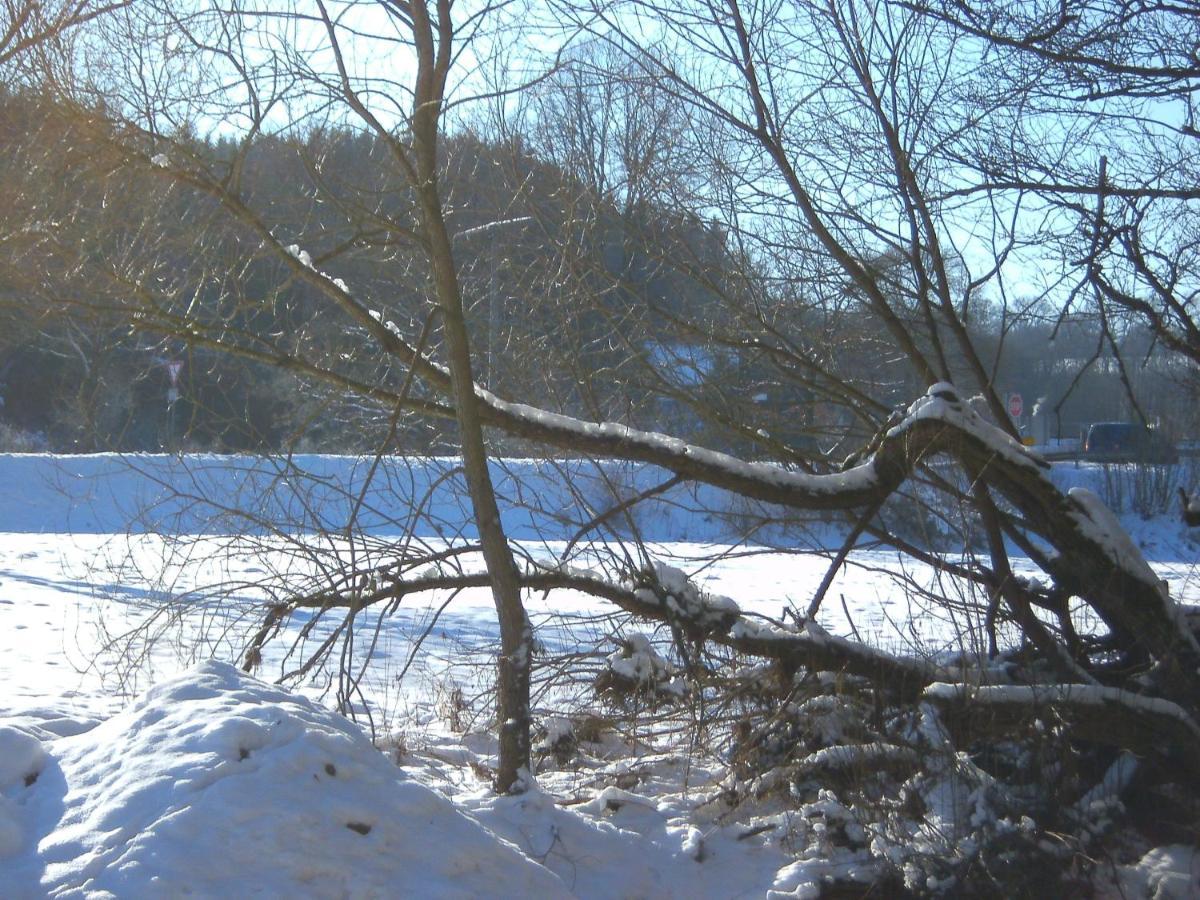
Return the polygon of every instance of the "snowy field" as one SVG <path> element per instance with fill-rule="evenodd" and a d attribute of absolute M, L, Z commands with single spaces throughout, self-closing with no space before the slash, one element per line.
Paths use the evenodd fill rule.
<path fill-rule="evenodd" d="M 326 493 L 294 490 L 295 474 L 270 473 L 271 498 L 241 465 L 214 456 L 184 474 L 166 457 L 137 457 L 133 471 L 114 458 L 0 457 L 0 677 L 7 689 L 0 703 L 0 897 L 81 896 L 444 896 L 721 897 L 802 896 L 823 876 L 856 860 L 790 852 L 778 809 L 730 819 L 719 801 L 724 747 L 689 753 L 679 748 L 631 745 L 610 734 L 571 767 L 546 766 L 535 790 L 519 798 L 495 798 L 485 779 L 495 746 L 484 732 L 491 653 L 497 641 L 490 594 L 482 589 L 410 597 L 387 619 L 363 618 L 355 663 L 364 675 L 347 697 L 361 728 L 330 711 L 344 685 L 318 667 L 291 694 L 236 672 L 264 596 L 312 573 L 314 563 L 274 537 L 223 537 L 215 521 L 191 502 L 179 504 L 180 485 L 233 502 L 251 496 L 262 513 L 343 516 L 367 481 L 351 462 L 315 457 L 300 462 Z M 982 650 L 986 643 L 967 620 L 921 599 L 923 591 L 951 597 L 962 587 L 888 551 L 857 549 L 829 591 L 818 619 L 826 631 L 908 654 L 933 656 Z M 745 612 L 781 620 L 789 607 L 804 609 L 827 569 L 827 553 L 731 548 L 730 521 L 697 518 L 694 497 L 673 497 L 640 525 L 655 558 L 687 571 L 705 590 L 733 598 Z M 577 593 L 558 591 L 527 598 L 546 656 L 577 651 L 580 678 L 539 682 L 535 715 L 552 739 L 562 711 L 583 712 L 593 703 L 588 681 L 615 647 L 609 638 L 611 607 Z M 1176 599 L 1200 603 L 1197 546 L 1173 516 L 1144 517 L 1132 508 L 1142 485 L 1112 485 L 1112 472 L 1067 465 L 1055 470 L 1063 485 L 1085 484 L 1131 503 L 1122 519 Z M 507 523 L 531 560 L 550 562 L 565 552 L 571 535 L 552 532 L 555 484 L 534 463 L 520 463 L 505 490 L 539 492 L 544 509 Z M 384 474 L 389 486 L 429 499 L 436 527 L 407 537 L 435 551 L 463 527 L 456 499 L 429 493 L 439 475 L 412 465 Z M 1199 863 L 1169 847 L 1120 873 L 1132 894 L 1159 885 L 1191 891 Z M 306 633 L 299 617 L 269 646 L 257 675 L 268 683 L 296 666 L 330 631 L 324 621 Z M 399 515 L 382 501 L 366 503 L 376 552 L 385 553 Z M 150 531 L 182 520 L 200 534 L 180 545 Z M 233 600 L 215 603 L 204 592 L 214 582 L 233 586 Z M 345 558 L 352 546 L 331 538 L 322 551 Z M 836 548 L 836 529 L 811 541 Z"/>

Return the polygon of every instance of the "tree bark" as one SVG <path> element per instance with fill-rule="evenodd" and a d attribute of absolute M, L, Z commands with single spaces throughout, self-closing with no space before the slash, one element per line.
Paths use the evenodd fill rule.
<path fill-rule="evenodd" d="M 414 157 L 418 182 L 416 188 L 438 306 L 441 311 L 464 469 L 497 614 L 501 641 L 497 678 L 499 756 L 494 788 L 501 793 L 524 791 L 530 771 L 530 682 L 532 630 L 523 606 L 516 566 L 505 534 L 488 466 L 488 456 L 476 394 L 470 346 L 461 293 L 449 232 L 445 222 L 438 186 L 437 153 L 442 95 L 451 55 L 452 31 L 449 0 L 436 0 L 436 21 L 431 21 L 429 9 L 423 1 L 411 4 L 413 29 L 418 53 L 418 71 L 412 120 Z"/>

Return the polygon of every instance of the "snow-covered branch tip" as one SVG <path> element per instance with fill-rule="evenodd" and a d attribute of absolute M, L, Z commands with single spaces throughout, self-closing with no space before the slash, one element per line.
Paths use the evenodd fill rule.
<path fill-rule="evenodd" d="M 701 636 L 715 632 L 727 633 L 741 617 L 741 610 L 731 598 L 712 594 L 699 588 L 681 569 L 656 561 L 652 568 L 623 583 L 623 587 L 631 591 L 638 600 L 648 605 L 661 607 L 667 619 L 695 636 Z"/>

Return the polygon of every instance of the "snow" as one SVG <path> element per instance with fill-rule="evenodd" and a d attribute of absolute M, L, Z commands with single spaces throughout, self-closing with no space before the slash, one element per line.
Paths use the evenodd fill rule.
<path fill-rule="evenodd" d="M 1127 751 L 1122 751 L 1112 763 L 1102 779 L 1088 791 L 1076 802 L 1075 811 L 1079 816 L 1088 816 L 1097 811 L 1102 812 L 1107 805 L 1118 802 L 1121 795 L 1132 782 L 1139 770 L 1139 763 L 1135 755 Z"/>
<path fill-rule="evenodd" d="M 1007 433 L 983 419 L 968 403 L 964 403 L 953 384 L 940 382 L 929 387 L 925 395 L 912 403 L 902 421 L 888 431 L 890 437 L 901 433 L 916 421 L 932 420 L 950 423 L 971 434 L 986 445 L 996 454 L 1015 464 L 1040 470 L 1048 465 L 1029 453 L 1027 449 Z"/>
<path fill-rule="evenodd" d="M 1151 900 L 1193 900 L 1200 895 L 1200 851 L 1195 846 L 1170 845 L 1149 850 L 1136 863 L 1118 867 L 1119 888 L 1106 896 L 1126 898 L 1147 898 Z"/>
<path fill-rule="evenodd" d="M 242 506 L 295 531 L 342 528 L 360 492 L 365 498 L 355 523 L 366 533 L 397 535 L 414 526 L 419 537 L 473 536 L 457 457 L 383 457 L 368 484 L 374 458 L 295 454 L 285 461 L 228 455 L 95 454 L 91 455 L 0 454 L 0 532 L 99 534 L 171 532 L 194 534 L 262 533 L 262 523 L 231 517 L 226 510 Z M 561 517 L 574 503 L 568 480 L 597 507 L 613 501 L 612 485 L 623 499 L 662 483 L 669 474 L 653 466 L 607 461 L 496 459 L 490 467 L 500 497 L 525 503 L 504 503 L 503 522 L 507 533 L 516 540 L 571 540 L 577 527 Z M 746 514 L 782 512 L 766 504 L 754 504 L 707 485 L 679 485 L 638 507 L 633 517 L 638 533 L 646 541 L 733 544 L 741 538 Z M 1122 527 L 1134 536 L 1142 552 L 1177 560 L 1193 538 L 1173 508 L 1167 517 L 1135 506 L 1137 472 L 1094 464 L 1061 463 L 1052 465 L 1049 478 L 1063 489 L 1086 488 L 1117 509 Z M 838 548 L 848 526 L 813 517 L 804 531 L 779 527 L 756 532 L 755 538 L 765 545 L 811 546 L 815 537 L 823 547 Z M 414 522 L 396 508 L 423 504 L 429 515 Z M 1200 481 L 1200 473 L 1180 465 L 1180 485 Z M 847 480 L 846 473 L 822 478 Z M 780 477 L 800 474 L 778 469 Z"/>
<path fill-rule="evenodd" d="M 487 786 L 496 743 L 468 708 L 454 727 L 444 713 L 455 686 L 470 696 L 495 646 L 494 606 L 486 588 L 407 598 L 358 661 L 371 663 L 356 710 L 372 713 L 382 754 L 361 728 L 314 702 L 333 702 L 331 683 L 319 672 L 289 693 L 202 657 L 237 660 L 241 646 L 233 639 L 262 598 L 260 585 L 300 577 L 296 562 L 263 537 L 228 536 L 229 520 L 209 519 L 188 502 L 172 506 L 178 488 L 280 515 L 305 506 L 321 510 L 335 530 L 371 461 L 297 456 L 286 470 L 231 457 L 0 456 L 0 572 L 0 884 L 4 898 L 56 896 L 382 896 L 817 896 L 826 877 L 874 879 L 884 857 L 902 863 L 908 850 L 875 834 L 878 822 L 832 797 L 739 820 L 725 806 L 727 747 L 702 747 L 689 756 L 627 747 L 610 734 L 593 744 L 578 716 L 538 708 L 547 762 L 561 740 L 584 747 L 568 766 L 542 765 L 521 797 L 496 797 Z M 778 625 L 786 608 L 804 607 L 825 571 L 829 556 L 751 548 L 712 561 L 712 551 L 734 531 L 726 521 L 696 513 L 723 503 L 720 492 L 680 491 L 643 520 L 655 585 L 682 612 L 742 616 L 745 633 L 825 644 L 859 634 L 872 646 L 904 654 L 924 673 L 981 659 L 987 642 L 965 622 L 907 589 L 914 584 L 942 593 L 958 588 L 925 566 L 867 546 L 853 549 L 818 618 L 799 632 Z M 507 511 L 528 563 L 586 573 L 603 567 L 602 547 L 563 557 L 572 531 L 555 520 L 562 470 L 529 461 L 497 461 L 503 492 L 543 498 L 543 509 Z M 1174 517 L 1144 519 L 1128 510 L 1118 519 L 1151 561 L 1147 569 L 1183 603 L 1200 598 L 1192 538 Z M 1195 896 L 1195 851 L 1169 845 L 1117 870 L 1128 896 Z M 581 646 L 578 622 L 611 608 L 573 591 L 554 591 L 527 598 L 539 641 L 556 648 Z M 822 697 L 804 705 L 819 743 L 803 763 L 815 771 L 857 755 L 869 765 L 902 762 L 906 753 L 867 743 L 857 751 L 833 747 L 855 724 L 820 716 Z M 987 786 L 948 774 L 925 794 L 946 793 L 945 828 L 955 822 L 1005 828 Z M 632 636 L 613 661 L 670 683 L 665 629 Z M 384 459 L 379 477 L 422 496 L 454 461 Z M 385 549 L 398 531 L 383 494 L 369 494 L 363 515 Z M 1049 477 L 1100 493 L 1105 475 L 1094 467 L 1053 466 Z M 1079 813 L 1102 819 L 1109 794 L 1131 771 L 1116 765 Z M 186 597 L 153 642 L 133 632 L 169 597 Z M 1080 688 L 1071 699 L 1148 704 L 1156 714 L 1173 715 L 1170 703 Z M 181 521 L 198 532 L 182 559 L 155 531 Z M 442 522 L 462 522 L 461 502 L 450 489 L 428 501 Z M 219 580 L 242 585 L 231 604 L 213 605 L 199 588 Z M 661 481 L 661 470 L 612 466 L 630 487 Z M 913 868 L 913 878 L 953 896 L 953 877 Z M 259 672 L 273 679 L 285 668 L 281 648 L 271 645 Z M 413 540 L 433 552 L 459 536 L 430 529 Z M 937 711 L 928 703 L 916 728 L 938 738 Z M 420 638 L 423 664 L 395 681 Z M 911 825 L 911 840 L 936 851 L 940 839 Z M 1017 577 L 1040 577 L 1028 559 L 1013 558 Z M 845 532 L 832 526 L 818 542 L 836 550 Z M 137 666 L 117 666 L 123 647 L 137 650 Z M 598 642 L 593 665 L 602 666 L 613 645 Z M 350 548 L 331 542 L 321 551 L 349 556 Z M 289 623 L 285 646 L 309 620 Z M 319 622 L 310 640 L 321 641 L 330 629 Z M 573 477 L 591 464 L 562 463 Z M 381 621 L 364 618 L 361 635 Z"/>
<path fill-rule="evenodd" d="M 609 656 L 606 662 L 608 669 L 618 677 L 637 686 L 682 696 L 687 692 L 686 682 L 677 677 L 671 666 L 654 648 L 648 636 L 640 633 L 629 633 L 623 639 L 624 646 Z"/>
<path fill-rule="evenodd" d="M 1118 705 L 1159 717 L 1175 719 L 1181 727 L 1190 730 L 1200 744 L 1200 729 L 1180 706 L 1163 698 L 1140 696 L 1122 688 L 1101 686 L 1096 684 L 1074 684 L 1050 686 L 1030 685 L 988 685 L 970 686 L 940 682 L 928 685 L 923 692 L 926 697 L 944 701 L 954 701 L 966 698 L 994 703 L 1007 703 L 1033 707 L 1054 702 L 1069 703 L 1076 706 L 1089 706 Z"/>
<path fill-rule="evenodd" d="M 8 820 L 20 830 L 21 840 L 6 842 L 5 896 L 275 896 L 568 896 L 562 882 L 454 807 L 446 798 L 404 776 L 354 725 L 307 700 L 255 680 L 222 663 L 208 662 L 154 687 L 124 711 L 84 734 L 46 742 L 40 777 L 30 785 L 5 786 Z M 7 731 L 0 735 L 0 750 L 13 746 Z"/>
<path fill-rule="evenodd" d="M 737 604 L 729 597 L 708 592 L 697 586 L 682 569 L 657 560 L 653 566 L 653 576 L 654 588 L 644 587 L 639 588 L 632 582 L 626 583 L 644 603 L 659 604 L 658 589 L 664 593 L 662 601 L 668 612 L 674 616 L 703 627 L 731 621 L 741 613 Z"/>
<path fill-rule="evenodd" d="M 287 253 L 296 259 L 302 265 L 310 269 L 315 269 L 310 253 L 296 244 L 286 246 Z"/>
<path fill-rule="evenodd" d="M 845 471 L 825 474 L 810 474 L 786 469 L 774 463 L 746 461 L 725 453 L 689 444 L 676 437 L 656 432 L 641 431 L 615 422 L 595 423 L 551 412 L 524 404 L 505 401 L 482 388 L 477 388 L 476 395 L 481 402 L 499 412 L 525 422 L 564 433 L 618 440 L 631 448 L 640 448 L 682 461 L 692 460 L 725 477 L 736 480 L 760 482 L 787 491 L 816 496 L 853 490 L 864 491 L 874 486 L 879 481 L 872 459 Z"/>
<path fill-rule="evenodd" d="M 28 731 L 7 725 L 0 725 L 0 791 L 4 791 L 30 778 L 35 778 L 41 770 L 44 759 L 44 754 L 38 737 Z"/>
<path fill-rule="evenodd" d="M 546 751 L 550 751 L 564 742 L 575 740 L 575 729 L 570 719 L 562 716 L 551 716 L 543 720 L 544 736 L 535 749 Z"/>
<path fill-rule="evenodd" d="M 474 536 L 459 459 L 447 457 L 383 457 L 368 484 L 373 458 L 295 454 L 285 461 L 222 455 L 96 454 L 92 455 L 0 454 L 0 531 L 96 534 L 171 532 L 197 534 L 263 533 L 263 522 L 278 523 L 293 532 L 342 529 L 360 493 L 365 497 L 355 523 L 368 534 L 395 535 L 415 526 L 418 537 Z M 666 479 L 664 470 L 615 462 L 562 461 L 554 464 L 534 460 L 502 459 L 491 461 L 492 479 L 501 498 L 526 498 L 525 506 L 506 503 L 502 518 L 507 533 L 517 540 L 571 539 L 576 528 L 561 515 L 575 503 L 567 480 L 599 509 L 613 502 L 613 485 L 623 497 L 645 490 Z M 680 485 L 639 508 L 632 518 L 645 540 L 732 543 L 739 534 L 738 517 L 748 510 L 725 492 L 703 485 Z M 228 509 L 254 509 L 262 521 L 232 518 Z M 408 512 L 422 507 L 428 514 L 412 522 Z"/>
<path fill-rule="evenodd" d="M 636 897 L 673 898 L 763 896 L 772 883 L 775 871 L 790 861 L 780 847 L 739 840 L 740 829 L 713 823 L 699 828 L 686 814 L 697 802 L 666 792 L 653 796 L 609 786 L 587 803 L 564 809 L 549 793 L 536 789 L 517 798 L 478 794 L 459 797 L 476 819 L 553 871 L 575 896 L 600 900 Z"/>
<path fill-rule="evenodd" d="M 814 752 L 799 762 L 798 767 L 802 772 L 830 768 L 848 768 L 854 766 L 870 769 L 891 763 L 901 763 L 916 764 L 919 758 L 913 749 L 875 742 L 866 744 L 847 746 L 830 746 Z"/>
<path fill-rule="evenodd" d="M 26 731 L 7 725 L 0 725 L 0 861 L 13 856 L 21 849 L 24 842 L 24 834 L 21 825 L 21 811 L 17 801 L 13 799 L 20 789 L 36 781 L 45 765 L 46 755 L 38 738 Z"/>
<path fill-rule="evenodd" d="M 465 239 L 477 236 L 492 231 L 515 225 L 523 225 L 531 222 L 532 218 L 528 216 L 523 216 L 494 221 L 460 231 L 454 235 L 454 239 Z"/>
<path fill-rule="evenodd" d="M 1161 591 L 1161 584 L 1114 514 L 1093 491 L 1082 487 L 1071 487 L 1066 494 L 1077 506 L 1080 512 L 1075 518 L 1084 534 L 1107 551 L 1108 555 L 1118 563 L 1126 572 Z"/>

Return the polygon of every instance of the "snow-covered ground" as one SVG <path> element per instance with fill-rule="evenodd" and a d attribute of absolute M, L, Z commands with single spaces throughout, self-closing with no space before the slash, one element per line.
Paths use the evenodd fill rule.
<path fill-rule="evenodd" d="M 318 668 L 291 694 L 240 674 L 226 663 L 239 660 L 266 594 L 320 565 L 275 538 L 222 537 L 208 510 L 177 498 L 182 487 L 225 503 L 250 501 L 264 516 L 318 510 L 335 524 L 362 491 L 364 464 L 317 456 L 298 463 L 321 477 L 297 490 L 294 473 L 272 473 L 268 498 L 241 461 L 205 456 L 188 469 L 165 457 L 140 457 L 132 471 L 114 457 L 71 458 L 0 456 L 0 774 L 0 896 L 432 896 L 762 896 L 772 889 L 800 896 L 834 864 L 829 858 L 796 859 L 772 821 L 727 817 L 721 797 L 724 747 L 695 752 L 603 738 L 570 767 L 546 766 L 535 789 L 517 798 L 496 798 L 486 784 L 495 745 L 485 732 L 490 655 L 496 643 L 493 607 L 486 589 L 408 598 L 389 618 L 360 620 L 357 657 L 365 674 L 348 703 L 388 756 L 374 748 L 363 730 L 329 711 L 342 685 Z M 919 654 L 981 650 L 986 644 L 967 619 L 921 600 L 921 588 L 951 596 L 961 587 L 890 551 L 858 549 L 829 591 L 818 619 L 828 632 Z M 655 557 L 684 569 L 709 591 L 730 596 L 746 611 L 780 620 L 789 606 L 804 608 L 826 572 L 825 555 L 724 547 L 738 519 L 696 515 L 694 496 L 674 498 L 638 523 Z M 1149 493 L 1168 493 L 1172 485 L 1116 483 L 1112 470 L 1065 465 L 1054 473 L 1065 488 L 1081 484 L 1131 501 L 1123 521 L 1177 599 L 1200 602 L 1197 546 L 1174 517 L 1142 517 L 1134 507 Z M 559 590 L 527 598 L 547 656 L 566 649 L 587 651 L 578 667 L 592 673 L 612 651 L 602 602 Z M 531 463 L 508 463 L 511 493 L 541 492 L 543 510 L 508 522 L 531 559 L 556 559 L 573 535 L 553 532 L 554 470 Z M 1172 846 L 1123 873 L 1133 891 L 1200 891 L 1200 861 Z M 300 617 L 269 647 L 257 676 L 268 681 L 297 666 L 333 627 L 322 621 L 305 638 Z M 581 680 L 538 694 L 538 717 L 550 740 L 564 727 L 557 714 L 590 708 L 589 682 Z M 463 525 L 455 497 L 432 492 L 433 527 L 412 537 L 437 550 Z M 442 470 L 394 460 L 382 479 L 412 496 L 426 496 Z M 364 504 L 381 553 L 404 516 L 381 500 Z M 151 532 L 181 521 L 204 533 L 180 545 Z M 201 588 L 217 582 L 232 586 L 233 600 L 216 603 Z M 352 546 L 331 539 L 321 552 L 345 556 Z M 650 475 L 633 471 L 629 484 L 653 483 Z M 813 540 L 836 547 L 836 529 Z"/>

